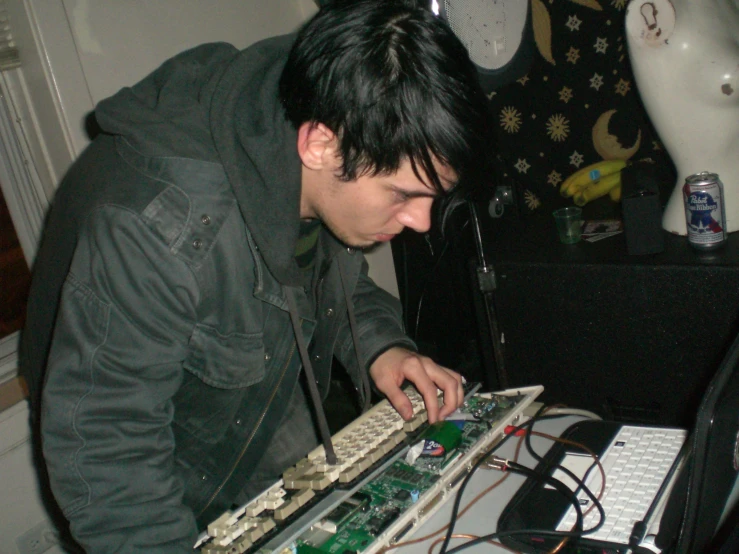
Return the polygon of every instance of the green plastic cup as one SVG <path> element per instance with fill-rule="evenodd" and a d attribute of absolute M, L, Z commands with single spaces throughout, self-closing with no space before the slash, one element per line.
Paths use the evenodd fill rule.
<path fill-rule="evenodd" d="M 565 244 L 571 244 L 579 242 L 581 239 L 582 217 L 582 212 L 581 208 L 572 206 L 558 209 L 553 212 L 557 230 L 560 241 Z"/>

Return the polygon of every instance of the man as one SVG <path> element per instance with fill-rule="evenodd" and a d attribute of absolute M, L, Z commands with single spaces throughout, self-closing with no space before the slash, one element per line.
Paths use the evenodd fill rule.
<path fill-rule="evenodd" d="M 141 82 L 100 103 L 95 114 L 102 132 L 75 164 L 58 191 L 37 262 L 24 341 L 24 371 L 35 399 L 45 365 L 40 431 L 52 489 L 76 539 L 88 552 L 190 552 L 198 531 L 232 504 L 246 501 L 317 444 L 314 419 L 329 450 L 330 439 L 321 407 L 334 355 L 346 368 L 364 402 L 369 400 L 368 374 L 404 418 L 411 415 L 411 404 L 399 386 L 407 379 L 422 393 L 432 422 L 449 414 L 462 402 L 461 376 L 420 355 L 403 331 L 397 302 L 371 282 L 360 250 L 390 239 L 406 227 L 423 232 L 429 228 L 432 202 L 481 179 L 488 127 L 485 100 L 464 49 L 447 28 L 426 11 L 396 2 L 360 1 L 322 9 L 295 37 L 276 37 L 239 52 L 227 44 L 204 45 L 174 57 Z M 436 401 L 437 387 L 443 392 L 443 408 Z"/>

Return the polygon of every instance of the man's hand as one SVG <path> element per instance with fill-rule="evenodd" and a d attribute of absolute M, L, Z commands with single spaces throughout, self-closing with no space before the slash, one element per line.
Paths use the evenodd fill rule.
<path fill-rule="evenodd" d="M 383 393 L 398 412 L 407 421 L 413 414 L 411 402 L 400 387 L 406 379 L 413 383 L 423 398 L 427 409 L 429 423 L 433 423 L 448 416 L 464 402 L 464 393 L 462 385 L 462 378 L 458 373 L 440 366 L 429 358 L 400 347 L 393 347 L 378 357 L 370 368 L 370 375 L 379 391 Z M 437 388 L 443 391 L 443 407 L 439 409 L 437 398 Z"/>

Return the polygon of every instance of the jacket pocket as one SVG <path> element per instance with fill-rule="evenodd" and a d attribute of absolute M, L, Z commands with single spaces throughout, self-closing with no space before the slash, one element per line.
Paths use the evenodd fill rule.
<path fill-rule="evenodd" d="M 175 408 L 174 422 L 194 438 L 214 445 L 221 440 L 235 417 L 249 387 L 263 381 L 265 374 L 265 361 L 263 337 L 262 333 L 221 335 L 212 327 L 197 325 L 190 340 L 189 351 L 184 363 L 185 370 L 182 385 L 173 400 Z"/>

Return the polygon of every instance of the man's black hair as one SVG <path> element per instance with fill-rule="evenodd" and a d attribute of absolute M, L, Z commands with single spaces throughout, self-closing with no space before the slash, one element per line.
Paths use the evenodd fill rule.
<path fill-rule="evenodd" d="M 488 184 L 492 127 L 486 98 L 479 86 L 476 71 L 464 47 L 446 24 L 416 2 L 397 0 L 361 0 L 354 2 L 334 2 L 321 9 L 298 33 L 280 81 L 280 96 L 288 118 L 296 128 L 306 122 L 323 123 L 337 135 L 343 163 L 341 179 L 350 181 L 361 175 L 393 174 L 408 159 L 419 179 L 419 165 L 436 191 L 443 193 L 442 183 L 432 163 L 433 158 L 454 170 L 458 176 L 457 190 Z"/>

